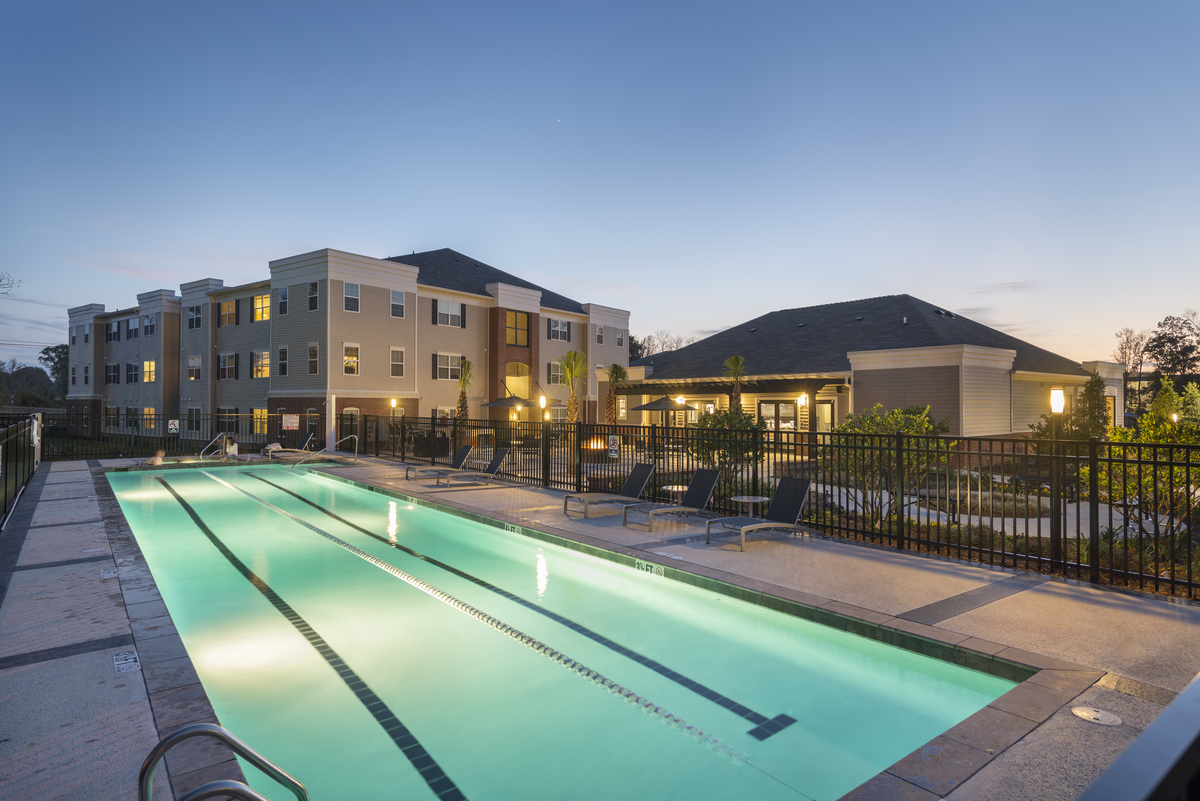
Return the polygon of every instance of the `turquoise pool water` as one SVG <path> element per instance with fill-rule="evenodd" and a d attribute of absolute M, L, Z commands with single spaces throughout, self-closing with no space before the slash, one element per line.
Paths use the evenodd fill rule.
<path fill-rule="evenodd" d="M 835 799 L 1015 686 L 1006 681 L 424 507 L 285 466 L 108 474 L 221 723 L 306 783 L 314 799 L 742 798 Z M 251 785 L 275 798 L 282 790 L 248 767 Z"/>

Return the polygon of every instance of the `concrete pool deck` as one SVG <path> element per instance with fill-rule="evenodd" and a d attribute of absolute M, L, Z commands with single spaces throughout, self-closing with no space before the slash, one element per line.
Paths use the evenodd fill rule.
<path fill-rule="evenodd" d="M 839 541 L 807 537 L 754 539 L 743 554 L 730 539 L 705 545 L 702 524 L 673 521 L 622 527 L 619 507 L 593 512 L 591 519 L 562 515 L 563 492 L 523 487 L 435 487 L 431 481 L 406 482 L 394 463 L 363 458 L 359 464 L 329 470 L 339 476 L 627 556 L 803 607 L 813 615 L 870 628 L 876 638 L 905 637 L 904 647 L 934 647 L 966 657 L 980 654 L 1031 668 L 1022 685 L 846 796 L 855 799 L 1075 799 L 1200 671 L 1200 605 Z M 185 724 L 216 719 L 108 485 L 102 468 L 130 466 L 134 460 L 45 463 L 39 468 L 0 540 L 0 784 L 10 796 L 28 798 L 135 798 L 137 770 L 155 741 Z M 191 740 L 172 752 L 155 781 L 155 799 L 176 797 L 212 778 L 241 778 L 228 750 Z M 1102 726 L 1072 715 L 1073 706 L 1095 707 L 1119 715 L 1122 725 Z M 142 669 L 117 673 L 133 653 Z"/>

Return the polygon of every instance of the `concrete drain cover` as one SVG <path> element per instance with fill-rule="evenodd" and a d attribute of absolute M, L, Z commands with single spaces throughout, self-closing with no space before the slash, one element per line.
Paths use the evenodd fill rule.
<path fill-rule="evenodd" d="M 1096 723 L 1102 725 L 1112 726 L 1121 725 L 1122 721 L 1119 717 L 1112 713 L 1095 708 L 1079 706 L 1072 708 L 1072 712 L 1078 717 L 1090 722 Z"/>

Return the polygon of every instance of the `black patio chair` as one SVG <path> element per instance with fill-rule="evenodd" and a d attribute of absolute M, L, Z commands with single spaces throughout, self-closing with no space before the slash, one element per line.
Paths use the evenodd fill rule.
<path fill-rule="evenodd" d="M 772 529 L 791 531 L 794 535 L 800 533 L 809 533 L 807 529 L 799 525 L 798 521 L 811 487 L 811 479 L 785 477 L 780 479 L 770 503 L 764 519 L 743 516 L 711 520 L 706 523 L 706 543 L 711 543 L 711 533 L 713 526 L 719 526 L 725 529 L 738 531 L 740 535 L 740 547 L 744 553 L 745 537 L 748 532 Z"/>
<path fill-rule="evenodd" d="M 700 516 L 708 513 L 706 509 L 721 473 L 719 469 L 700 469 L 695 472 L 686 492 L 678 504 L 654 504 L 650 503 L 630 504 L 623 507 L 622 526 L 628 525 L 628 516 L 631 511 L 648 515 L 648 530 L 652 532 L 654 515 Z"/>

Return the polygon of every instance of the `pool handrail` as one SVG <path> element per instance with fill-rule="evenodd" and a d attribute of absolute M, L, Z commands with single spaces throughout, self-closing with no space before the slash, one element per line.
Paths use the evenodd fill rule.
<path fill-rule="evenodd" d="M 349 439 L 355 439 L 354 461 L 357 461 L 358 441 L 358 435 L 352 434 L 339 440 L 331 445 L 321 449 L 321 450 L 313 453 L 291 466 L 293 469 L 304 462 L 332 448 L 336 449 L 338 445 Z"/>
<path fill-rule="evenodd" d="M 220 440 L 222 440 L 227 436 L 227 432 L 221 432 L 203 448 L 199 455 L 201 461 L 208 458 L 205 454 L 206 451 Z M 210 455 L 214 456 L 219 455 L 219 451 L 216 451 Z"/>
<path fill-rule="evenodd" d="M 270 799 L 254 790 L 241 782 L 229 780 L 214 780 L 194 789 L 182 797 L 179 801 L 198 801 L 212 797 L 232 798 L 242 801 L 271 801 Z"/>
<path fill-rule="evenodd" d="M 195 737 L 211 737 L 224 743 L 237 754 L 290 790 L 298 801 L 310 801 L 308 792 L 302 783 L 227 730 L 218 725 L 209 723 L 198 723 L 184 726 L 161 740 L 150 752 L 143 763 L 139 773 L 138 786 L 138 801 L 152 801 L 152 784 L 154 772 L 158 763 L 172 747 L 185 740 Z M 218 794 L 206 792 L 215 784 L 227 784 L 224 782 L 211 782 L 186 795 L 187 799 L 207 798 Z M 254 801 L 263 798 L 260 794 L 241 796 Z M 242 783 L 228 782 L 231 787 Z M 253 792 L 250 788 L 241 785 L 246 791 Z M 223 789 L 225 795 L 235 794 Z M 207 791 L 201 795 L 195 795 L 201 791 Z"/>

